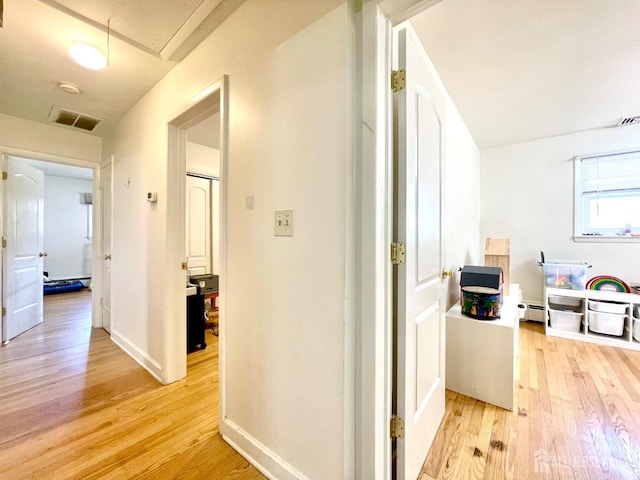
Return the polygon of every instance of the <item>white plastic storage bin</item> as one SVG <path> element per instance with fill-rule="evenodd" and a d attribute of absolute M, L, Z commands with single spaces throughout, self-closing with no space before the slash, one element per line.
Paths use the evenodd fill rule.
<path fill-rule="evenodd" d="M 582 302 L 582 299 L 578 297 L 573 297 L 558 295 L 549 295 L 548 298 L 550 303 L 571 306 L 580 306 Z"/>
<path fill-rule="evenodd" d="M 632 333 L 634 339 L 640 342 L 640 318 L 634 318 L 633 321 L 633 329 Z"/>
<path fill-rule="evenodd" d="M 589 310 L 605 313 L 618 314 L 625 314 L 627 309 L 627 304 L 603 301 L 588 300 L 588 304 Z"/>
<path fill-rule="evenodd" d="M 548 298 L 549 307 L 554 310 L 564 310 L 581 313 L 583 310 L 582 303 L 584 301 L 580 298 L 566 296 L 556 295 L 549 295 Z"/>
<path fill-rule="evenodd" d="M 589 330 L 598 333 L 617 336 L 622 336 L 624 329 L 624 324 L 627 317 L 624 315 L 610 313 L 606 313 L 594 311 L 589 311 L 588 314 Z"/>
<path fill-rule="evenodd" d="M 576 312 L 564 310 L 559 310 L 549 309 L 550 322 L 550 326 L 555 329 L 570 332 L 580 333 L 580 331 L 583 314 Z"/>

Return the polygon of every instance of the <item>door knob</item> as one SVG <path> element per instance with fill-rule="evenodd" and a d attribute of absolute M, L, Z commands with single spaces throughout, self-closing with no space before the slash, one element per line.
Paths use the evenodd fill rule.
<path fill-rule="evenodd" d="M 111 260 L 111 256 L 109 253 L 108 255 L 104 255 L 104 259 L 107 260 Z"/>
<path fill-rule="evenodd" d="M 453 270 L 449 270 L 443 269 L 442 272 L 442 277 L 443 279 L 448 277 L 452 278 L 454 277 L 454 273 Z"/>
<path fill-rule="evenodd" d="M 38 256 L 41 257 L 46 257 L 48 255 L 47 252 L 39 252 Z"/>

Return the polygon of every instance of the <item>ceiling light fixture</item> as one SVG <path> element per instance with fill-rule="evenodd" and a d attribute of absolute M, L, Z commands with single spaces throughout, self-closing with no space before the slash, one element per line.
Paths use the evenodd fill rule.
<path fill-rule="evenodd" d="M 78 41 L 73 42 L 69 50 L 71 56 L 76 63 L 88 69 L 95 70 L 99 70 L 104 69 L 107 65 L 107 59 L 103 52 L 95 46 L 87 42 Z"/>

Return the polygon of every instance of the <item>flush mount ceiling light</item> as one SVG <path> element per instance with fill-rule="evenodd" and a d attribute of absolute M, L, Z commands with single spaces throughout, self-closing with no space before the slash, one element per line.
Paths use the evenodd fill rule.
<path fill-rule="evenodd" d="M 107 59 L 103 52 L 95 46 L 87 42 L 78 41 L 73 42 L 69 50 L 71 56 L 75 62 L 84 67 L 93 70 L 101 70 L 107 66 Z"/>

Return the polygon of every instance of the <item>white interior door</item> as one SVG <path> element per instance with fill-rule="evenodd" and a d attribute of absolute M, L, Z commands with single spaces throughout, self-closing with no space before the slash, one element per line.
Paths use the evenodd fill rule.
<path fill-rule="evenodd" d="M 211 213 L 211 180 L 203 178 L 187 175 L 186 182 L 186 245 L 187 269 L 189 275 L 195 275 L 211 273 L 211 240 L 212 236 Z"/>
<path fill-rule="evenodd" d="M 3 288 L 3 304 L 6 309 L 6 316 L 3 325 L 3 340 L 7 341 L 13 338 L 43 321 L 43 258 L 46 254 L 43 250 L 43 216 L 44 176 L 43 172 L 25 164 L 18 159 L 6 157 L 4 170 L 8 174 L 4 183 L 5 227 L 6 248 L 4 249 Z"/>
<path fill-rule="evenodd" d="M 102 280 L 102 326 L 107 332 L 111 333 L 111 255 L 112 231 L 112 162 L 102 166 L 101 172 L 102 188 L 102 245 L 103 257 Z"/>
<path fill-rule="evenodd" d="M 396 348 L 396 413 L 404 422 L 404 436 L 397 439 L 396 452 L 397 479 L 416 480 L 444 414 L 445 404 L 445 335 L 446 285 L 441 279 L 442 265 L 441 207 L 442 189 L 442 149 L 444 105 L 435 84 L 424 52 L 412 29 L 403 28 L 397 32 L 397 68 L 405 71 L 406 87 L 397 94 L 397 138 L 398 152 L 396 206 L 396 241 L 406 245 L 406 263 L 397 266 L 395 275 L 397 291 L 396 312 L 397 343 Z"/>

